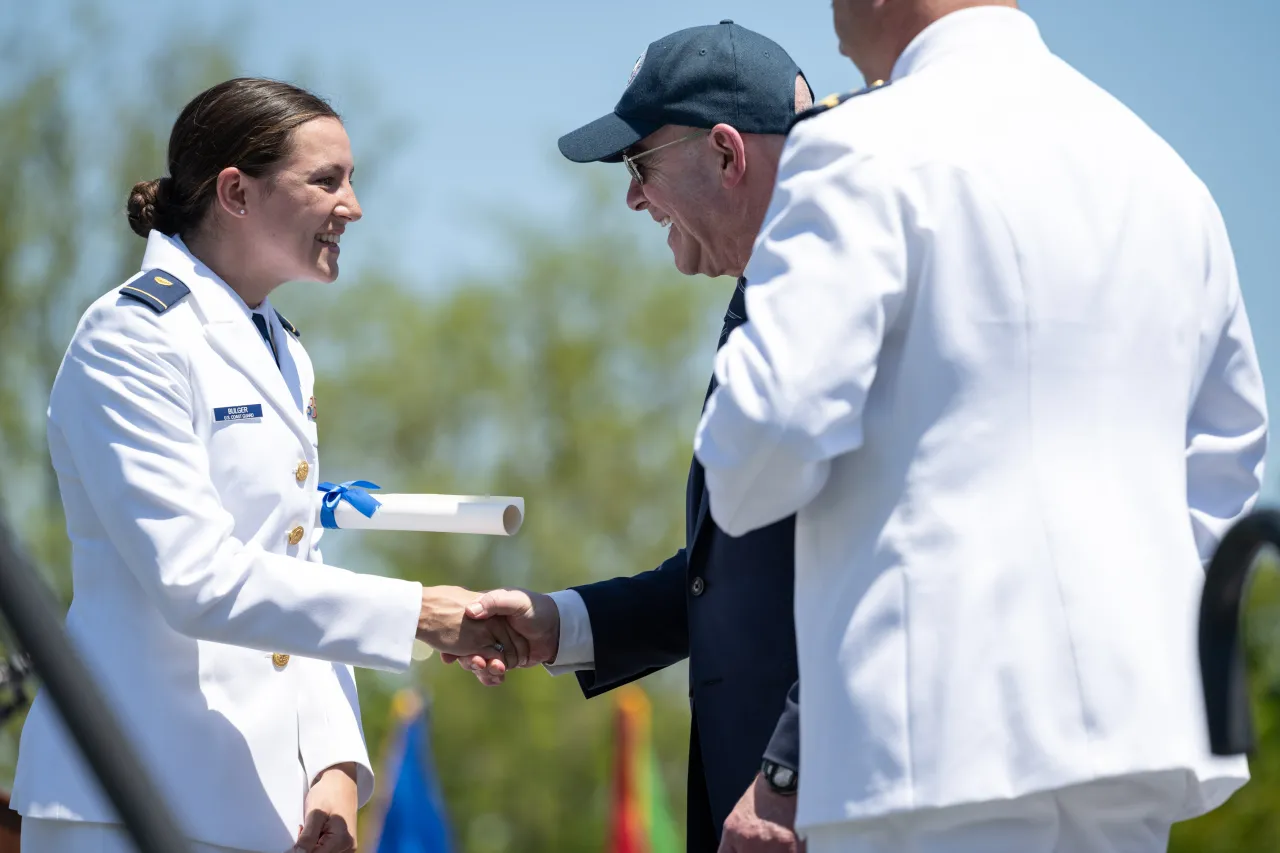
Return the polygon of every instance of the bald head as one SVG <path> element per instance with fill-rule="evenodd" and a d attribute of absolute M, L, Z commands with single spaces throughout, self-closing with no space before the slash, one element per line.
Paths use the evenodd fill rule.
<path fill-rule="evenodd" d="M 812 93 L 809 86 L 802 75 L 797 75 L 795 82 L 795 109 L 798 114 L 809 108 L 813 105 L 813 100 Z"/>
<path fill-rule="evenodd" d="M 931 24 L 951 13 L 963 9 L 984 6 L 1018 7 L 1017 0 L 833 0 L 833 20 L 841 52 L 855 63 L 868 83 L 889 79 L 895 62 L 914 38 Z"/>

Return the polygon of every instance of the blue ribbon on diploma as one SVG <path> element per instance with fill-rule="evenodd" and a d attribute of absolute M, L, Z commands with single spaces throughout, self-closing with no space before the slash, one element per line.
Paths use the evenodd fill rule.
<path fill-rule="evenodd" d="M 381 506 L 380 502 L 366 491 L 366 489 L 379 489 L 379 486 L 369 481 L 355 480 L 337 484 L 326 482 L 319 484 L 318 490 L 325 493 L 321 508 L 321 518 L 322 526 L 327 529 L 339 529 L 334 511 L 339 502 L 345 501 L 367 518 L 371 518 L 376 509 Z"/>

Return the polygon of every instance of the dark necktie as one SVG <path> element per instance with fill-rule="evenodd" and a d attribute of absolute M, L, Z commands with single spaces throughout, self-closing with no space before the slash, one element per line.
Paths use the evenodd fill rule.
<path fill-rule="evenodd" d="M 724 322 L 718 343 L 717 350 L 724 345 L 731 332 L 747 320 L 747 314 L 745 304 L 745 293 L 746 281 L 744 277 L 739 279 L 724 318 Z M 693 494 L 697 495 L 699 503 L 698 519 L 707 505 L 707 496 L 705 490 L 704 468 L 694 457 L 691 475 L 692 479 Z M 704 402 L 704 411 L 707 400 L 718 385 L 713 371 Z"/>
<path fill-rule="evenodd" d="M 745 278 L 739 278 L 734 292 L 724 318 L 724 323 L 720 337 L 718 348 L 724 344 L 732 331 L 746 321 L 747 317 L 745 302 L 745 292 L 746 282 Z"/>
<path fill-rule="evenodd" d="M 274 344 L 266 318 L 261 313 L 253 312 L 251 315 L 253 321 L 272 353 L 274 360 L 279 368 L 279 362 L 278 354 Z"/>

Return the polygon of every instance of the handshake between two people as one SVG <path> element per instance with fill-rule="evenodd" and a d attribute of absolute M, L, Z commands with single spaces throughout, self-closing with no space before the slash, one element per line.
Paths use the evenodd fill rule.
<path fill-rule="evenodd" d="M 560 636 L 560 616 L 556 603 L 550 596 L 516 589 L 497 589 L 482 594 L 459 587 L 424 587 L 417 638 L 440 651 L 442 661 L 447 664 L 457 661 L 463 668 L 473 672 L 484 685 L 499 685 L 509 670 L 555 662 Z"/>

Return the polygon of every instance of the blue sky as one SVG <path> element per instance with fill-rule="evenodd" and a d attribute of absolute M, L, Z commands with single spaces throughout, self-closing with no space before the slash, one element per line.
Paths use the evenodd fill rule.
<path fill-rule="evenodd" d="M 327 0 L 174 4 L 158 0 L 117 0 L 91 6 L 115 34 L 100 39 L 83 61 L 111 70 L 115 85 L 144 85 L 147 49 L 193 32 L 215 36 L 241 57 L 245 73 L 296 79 L 330 98 L 346 117 L 360 167 L 374 179 L 360 184 L 366 218 L 343 242 L 350 263 L 377 261 L 429 290 L 463 270 L 486 270 L 511 262 L 483 221 L 495 209 L 549 225 L 569 227 L 574 170 L 595 170 L 616 182 L 620 206 L 626 183 L 621 166 L 572 166 L 561 161 L 555 147 L 557 136 L 613 108 L 636 58 L 649 42 L 674 29 L 730 18 L 777 40 L 803 67 L 818 95 L 860 87 L 860 74 L 837 51 L 827 2 L 748 0 L 646 0 L 634 3 L 569 0 L 463 3 Z M 1280 31 L 1280 4 L 1272 0 L 1026 0 L 1022 7 L 1036 19 L 1051 48 L 1126 103 L 1175 146 L 1215 194 L 1228 222 L 1275 412 L 1280 401 L 1280 345 L 1270 333 L 1280 319 L 1272 241 L 1280 231 L 1280 51 L 1274 50 L 1274 34 Z M 29 10 L 39 29 L 54 37 L 87 5 L 55 0 Z M 644 217 L 636 217 L 636 233 L 664 253 L 663 235 Z M 96 75 L 85 86 L 87 100 L 107 76 Z"/>

